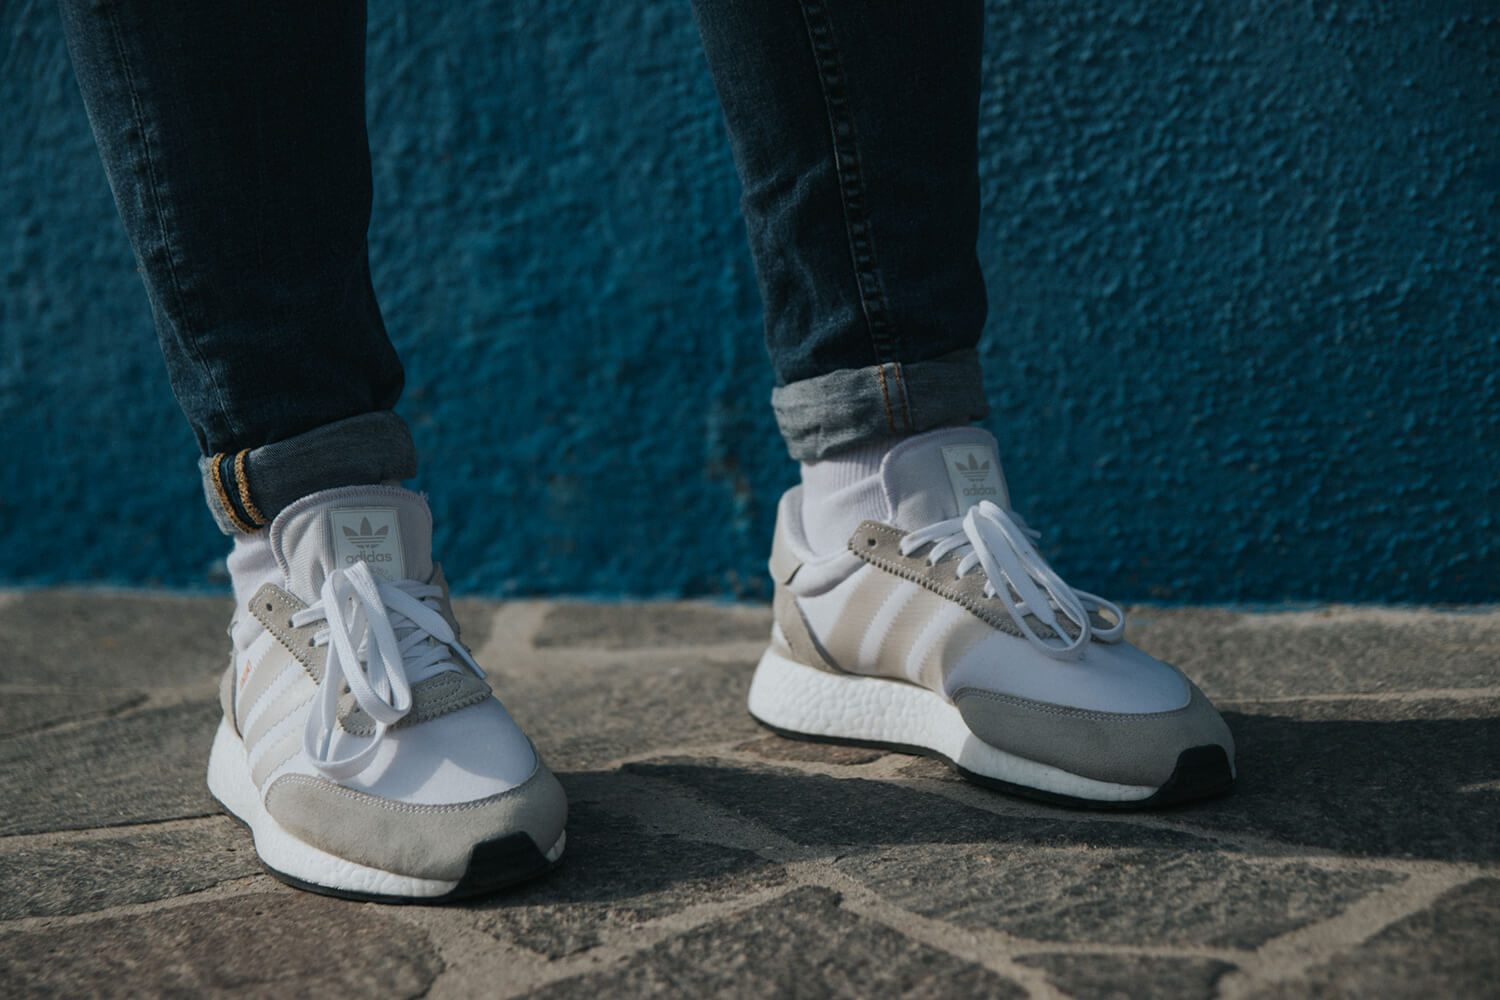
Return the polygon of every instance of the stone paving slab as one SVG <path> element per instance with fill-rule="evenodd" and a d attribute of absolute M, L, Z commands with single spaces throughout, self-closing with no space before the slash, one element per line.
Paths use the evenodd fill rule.
<path fill-rule="evenodd" d="M 475 925 L 485 932 L 552 959 L 581 952 L 601 944 L 609 927 L 634 927 L 683 911 L 705 899 L 732 898 L 788 884 L 783 866 L 750 850 L 701 841 L 666 832 L 651 832 L 637 819 L 601 808 L 589 798 L 590 786 L 598 783 L 599 777 L 564 774 L 570 799 L 569 852 L 590 859 L 586 865 L 565 865 L 556 875 L 510 893 L 470 905 L 486 916 Z"/>
<path fill-rule="evenodd" d="M 716 996 L 747 996 L 861 998 L 889 996 L 943 1000 L 954 997 L 1023 998 L 1026 992 L 997 973 L 907 938 L 894 929 L 844 909 L 839 894 L 824 888 L 803 886 L 769 903 L 701 926 L 633 956 L 623 967 L 557 982 L 533 995 L 546 998 L 588 1000 L 601 996 L 656 996 L 689 999 Z"/>
<path fill-rule="evenodd" d="M 1188 671 L 1204 689 L 1220 699 L 1294 697 L 1439 689 L 1494 689 L 1500 682 L 1500 616 L 1489 609 L 1427 613 L 1376 607 L 1332 608 L 1258 613 L 1220 609 L 1136 609 L 1129 619 L 1128 639 Z"/>
<path fill-rule="evenodd" d="M 347 904 L 321 897 L 295 898 L 280 891 L 238 895 L 88 921 L 20 931 L 6 937 L 0 947 L 0 980 L 11 997 L 249 996 L 260 997 L 318 996 L 322 997 L 421 996 L 444 968 L 432 941 L 380 908 Z"/>
<path fill-rule="evenodd" d="M 1167 958 L 1139 955 L 1053 954 L 1019 957 L 1019 963 L 1045 970 L 1049 983 L 1060 992 L 1077 1000 L 1123 1000 L 1132 996 L 1121 984 L 1149 984 L 1149 989 L 1138 996 L 1214 997 L 1216 985 L 1234 966 L 1218 960 Z"/>
<path fill-rule="evenodd" d="M 143 692 L 124 690 L 85 690 L 60 692 L 33 692 L 10 690 L 0 705 L 0 739 L 49 729 L 64 723 L 81 723 L 117 714 L 127 709 L 137 707 L 145 702 L 148 696 Z"/>
<path fill-rule="evenodd" d="M 108 828 L 86 838 L 51 836 L 0 839 L 0 921 L 26 917 L 70 915 L 135 903 L 143 903 L 198 892 L 231 880 L 258 875 L 262 871 L 242 825 L 225 815 L 199 823 L 156 823 L 130 828 Z"/>
<path fill-rule="evenodd" d="M 9 995 L 422 996 L 728 996 L 1157 997 L 1494 996 L 1500 962 L 1500 611 L 1325 608 L 1262 612 L 1216 609 L 1135 609 L 1131 636 L 1151 652 L 1178 659 L 1223 707 L 1240 747 L 1241 786 L 1223 800 L 1140 815 L 1070 811 L 1001 796 L 964 782 L 942 762 L 879 751 L 788 741 L 757 728 L 742 706 L 770 618 L 764 606 L 460 601 L 465 636 L 569 790 L 569 857 L 556 873 L 508 893 L 449 907 L 359 905 L 293 891 L 261 873 L 248 834 L 205 794 L 202 771 L 218 712 L 213 688 L 225 654 L 225 600 L 113 591 L 0 591 L 0 909 L 0 993 Z"/>
<path fill-rule="evenodd" d="M 1500 993 L 1500 880 L 1483 877 L 1444 894 L 1427 909 L 1399 920 L 1352 950 L 1311 971 L 1304 982 L 1265 995 L 1318 997 L 1334 995 L 1424 998 Z"/>
<path fill-rule="evenodd" d="M 218 810 L 203 785 L 206 750 L 210 747 L 219 712 L 217 701 L 202 700 L 163 707 L 143 706 L 130 714 L 74 726 L 65 725 L 0 741 L 0 800 L 7 805 L 0 817 L 0 836 L 132 824 L 207 815 Z"/>

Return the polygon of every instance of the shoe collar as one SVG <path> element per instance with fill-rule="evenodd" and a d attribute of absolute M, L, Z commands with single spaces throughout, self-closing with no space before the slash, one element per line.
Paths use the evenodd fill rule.
<path fill-rule="evenodd" d="M 898 443 L 885 455 L 879 471 L 888 524 L 909 532 L 962 514 L 985 499 L 1008 511 L 1010 502 L 994 436 L 980 427 L 959 427 L 925 433 Z"/>
<path fill-rule="evenodd" d="M 269 541 L 290 593 L 309 603 L 316 600 L 329 571 L 365 562 L 376 576 L 391 582 L 401 578 L 427 582 L 434 574 L 431 556 L 432 516 L 423 496 L 396 486 L 369 485 L 340 488 L 307 495 L 282 511 L 269 528 Z"/>

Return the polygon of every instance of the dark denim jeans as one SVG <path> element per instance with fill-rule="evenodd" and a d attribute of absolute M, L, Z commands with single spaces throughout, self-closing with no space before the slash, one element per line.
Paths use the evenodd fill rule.
<path fill-rule="evenodd" d="M 286 0 L 208 4 L 174 0 L 61 0 L 75 70 L 116 200 L 145 280 L 172 386 L 197 436 L 209 503 L 225 531 L 256 529 L 298 497 L 325 487 L 411 478 L 417 460 L 406 424 L 393 413 L 404 379 L 371 289 L 366 242 L 372 190 L 364 104 L 365 11 L 363 2 Z M 725 114 L 744 191 L 743 208 L 764 303 L 768 346 L 777 377 L 772 406 L 793 458 L 810 461 L 853 445 L 980 418 L 986 411 L 975 346 L 986 313 L 975 247 L 978 209 L 976 138 L 983 0 L 694 0 L 694 11 Z"/>

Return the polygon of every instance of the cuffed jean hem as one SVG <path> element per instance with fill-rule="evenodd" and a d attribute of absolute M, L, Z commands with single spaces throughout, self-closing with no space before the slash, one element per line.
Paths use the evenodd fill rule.
<path fill-rule="evenodd" d="M 416 450 L 405 421 L 391 411 L 378 411 L 338 421 L 288 439 L 237 453 L 222 453 L 200 459 L 205 497 L 217 523 L 225 534 L 251 533 L 269 524 L 282 510 L 300 498 L 325 489 L 402 480 L 416 476 Z"/>
<path fill-rule="evenodd" d="M 840 370 L 772 389 L 772 408 L 792 459 L 812 462 L 852 447 L 949 426 L 961 425 L 981 419 L 988 414 L 977 350 L 963 349 L 929 361 Z"/>

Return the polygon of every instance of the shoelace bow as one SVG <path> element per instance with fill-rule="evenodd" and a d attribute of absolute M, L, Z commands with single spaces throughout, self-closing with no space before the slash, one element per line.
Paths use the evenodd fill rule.
<path fill-rule="evenodd" d="M 955 576 L 960 579 L 979 565 L 987 577 L 984 592 L 987 597 L 998 596 L 1026 638 L 1048 656 L 1059 660 L 1079 658 L 1093 636 L 1110 643 L 1121 640 L 1124 630 L 1124 614 L 1117 605 L 1093 594 L 1074 590 L 1065 583 L 1032 544 L 1041 534 L 1027 526 L 1019 514 L 1002 509 L 991 501 L 982 501 L 962 516 L 945 520 L 904 535 L 899 547 L 903 555 L 911 555 L 927 543 L 934 543 L 926 559 L 933 566 L 951 552 L 960 554 Z M 1102 630 L 1091 623 L 1086 605 L 1112 615 L 1115 624 Z M 1031 615 L 1055 631 L 1060 646 L 1041 637 L 1026 620 Z M 1070 639 L 1058 620 L 1059 614 L 1077 628 L 1077 635 Z"/>
<path fill-rule="evenodd" d="M 389 582 L 378 580 L 363 561 L 348 569 L 332 569 L 323 583 L 318 602 L 292 616 L 294 628 L 324 620 L 328 626 L 314 634 L 314 644 L 329 646 L 324 668 L 304 730 L 304 748 L 312 764 L 335 781 L 356 774 L 371 761 L 386 733 L 412 710 L 412 683 L 456 667 L 455 657 L 482 678 L 484 674 L 437 609 L 442 588 L 412 580 Z M 357 752 L 342 758 L 332 757 L 332 741 L 338 725 L 339 699 L 346 684 L 357 705 L 375 721 L 374 737 Z"/>

